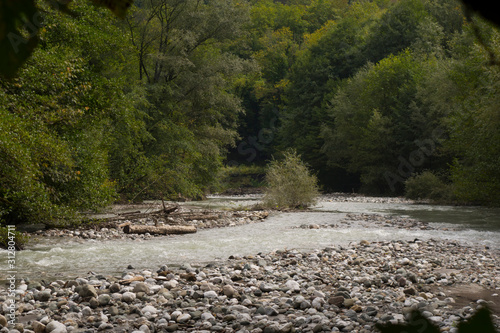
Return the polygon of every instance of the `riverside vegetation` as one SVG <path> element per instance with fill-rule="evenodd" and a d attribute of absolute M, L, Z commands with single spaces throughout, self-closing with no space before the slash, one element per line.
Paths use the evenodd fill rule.
<path fill-rule="evenodd" d="M 263 201 L 265 206 L 276 208 L 305 208 L 314 204 L 319 194 L 317 183 L 317 178 L 311 174 L 307 167 L 301 160 L 295 151 L 288 151 L 284 153 L 283 160 L 272 160 L 269 165 L 266 176 L 267 187 Z"/>
<path fill-rule="evenodd" d="M 16 46 L 20 52 L 5 60 L 26 56 L 14 76 L 0 79 L 0 219 L 6 224 L 25 222 L 61 225 L 80 222 L 79 212 L 98 209 L 118 200 L 123 202 L 147 199 L 203 198 L 206 193 L 223 190 L 220 173 L 225 163 L 262 165 L 288 148 L 293 148 L 313 171 L 323 191 L 339 191 L 392 196 L 407 193 L 444 201 L 496 205 L 500 204 L 500 150 L 498 101 L 499 95 L 498 28 L 480 17 L 463 11 L 460 3 L 453 0 L 346 1 L 300 0 L 277 2 L 270 0 L 232 1 L 156 0 L 135 2 L 118 18 L 108 11 L 84 1 L 55 6 L 49 1 L 22 1 L 18 9 L 29 9 L 6 21 L 18 38 L 15 43 L 0 33 L 5 52 Z M 14 17 L 31 17 L 34 21 L 24 25 Z M 415 191 L 416 183 L 433 187 Z M 28 35 L 37 45 L 25 42 Z M 425 182 L 431 174 L 437 181 Z"/>

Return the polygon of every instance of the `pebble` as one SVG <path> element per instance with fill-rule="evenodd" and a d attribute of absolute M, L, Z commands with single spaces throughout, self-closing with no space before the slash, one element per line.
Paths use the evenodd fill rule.
<path fill-rule="evenodd" d="M 85 285 L 81 286 L 79 293 L 80 297 L 85 298 L 89 298 L 93 297 L 97 298 L 98 297 L 97 293 L 95 289 L 92 285 L 84 284 Z"/>
<path fill-rule="evenodd" d="M 3 327 L 7 326 L 7 320 L 5 316 L 1 315 L 0 316 L 0 326 Z"/>
<path fill-rule="evenodd" d="M 66 326 L 63 324 L 57 321 L 51 321 L 46 325 L 45 330 L 48 333 L 66 333 L 67 331 Z"/>

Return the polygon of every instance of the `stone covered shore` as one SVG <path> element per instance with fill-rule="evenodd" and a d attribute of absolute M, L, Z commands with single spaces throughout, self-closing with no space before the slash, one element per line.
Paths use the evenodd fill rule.
<path fill-rule="evenodd" d="M 138 225 L 147 225 L 151 226 L 155 225 L 155 220 L 151 217 L 146 217 L 126 219 L 115 221 L 91 225 L 84 225 L 74 228 L 53 228 L 36 231 L 33 235 L 34 238 L 41 237 L 59 237 L 65 239 L 79 240 L 83 242 L 86 240 L 101 241 L 121 239 L 142 239 L 146 240 L 156 237 L 165 237 L 165 235 L 159 234 L 128 234 L 124 232 L 123 225 L 129 224 Z M 199 230 L 205 229 L 229 227 L 233 227 L 253 223 L 263 222 L 269 215 L 269 211 L 221 211 L 211 210 L 200 213 L 194 212 L 196 218 L 188 218 L 182 215 L 164 218 L 156 221 L 158 226 L 169 225 L 195 226 Z M 191 213 L 191 211 L 182 209 L 184 213 Z"/>
<path fill-rule="evenodd" d="M 244 332 L 261 333 L 313 332 L 378 332 L 374 327 L 376 323 L 402 323 L 412 310 L 418 309 L 444 332 L 456 332 L 456 324 L 470 317 L 478 307 L 488 306 L 492 311 L 496 327 L 500 328 L 500 271 L 498 250 L 450 241 L 416 239 L 412 241 L 392 241 L 370 242 L 361 240 L 346 246 L 333 245 L 327 248 L 308 251 L 282 249 L 271 253 L 259 253 L 245 257 L 233 256 L 222 262 L 203 266 L 192 266 L 188 262 L 179 267 L 165 265 L 140 272 L 130 268 L 118 276 L 101 275 L 97 272 L 74 279 L 63 279 L 50 282 L 17 280 L 16 285 L 16 325 L 7 325 L 10 296 L 5 288 L 0 288 L 0 328 L 0 332 L 52 333 L 69 332 L 131 332 L 135 333 L 172 332 Z M 341 222 L 330 224 L 307 224 L 298 228 L 347 228 L 355 225 L 373 228 L 403 228 L 409 230 L 440 230 L 432 225 L 407 218 L 370 214 L 348 214 Z M 92 228 L 43 230 L 38 232 L 39 237 L 58 237 L 86 242 L 133 238 L 150 239 L 156 235 L 126 235 L 117 224 Z M 192 219 L 188 221 L 163 221 L 195 225 L 199 229 L 225 227 L 262 222 L 269 212 L 257 211 L 235 212 L 220 212 L 217 219 Z M 332 196 L 329 200 L 342 201 L 393 200 L 397 199 Z M 131 222 L 141 224 L 153 224 L 153 220 L 147 217 Z"/>
<path fill-rule="evenodd" d="M 400 241 L 368 242 L 351 243 L 348 247 L 334 246 L 313 251 L 284 250 L 243 257 L 232 256 L 223 263 L 193 268 L 188 262 L 180 267 L 153 267 L 148 271 L 125 272 L 120 276 L 89 275 L 72 280 L 60 280 L 44 285 L 36 281 L 17 284 L 16 325 L 4 328 L 0 332 L 133 332 L 137 333 L 158 332 L 264 332 L 377 332 L 374 327 L 375 323 L 402 322 L 412 309 L 418 309 L 444 332 L 455 332 L 457 323 L 470 317 L 477 307 L 488 306 L 493 310 L 496 326 L 500 326 L 500 288 L 499 253 L 495 250 L 472 247 L 448 241 L 433 240 Z M 0 293 L 3 314 L 8 314 L 6 290 Z M 6 316 L 0 316 L 0 325 L 6 325 Z"/>

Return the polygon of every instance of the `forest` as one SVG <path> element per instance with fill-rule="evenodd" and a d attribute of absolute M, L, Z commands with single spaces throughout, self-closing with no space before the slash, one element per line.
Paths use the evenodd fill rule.
<path fill-rule="evenodd" d="M 278 158 L 288 149 L 294 149 L 317 176 L 323 192 L 343 192 L 428 199 L 439 202 L 493 206 L 500 206 L 500 35 L 497 25 L 467 11 L 455 0 L 136 0 L 123 17 L 84 0 L 71 2 L 66 6 L 55 6 L 48 1 L 36 1 L 36 22 L 25 21 L 19 31 L 19 40 L 2 41 L 2 48 L 11 47 L 22 56 L 35 34 L 38 42 L 14 75 L 1 66 L 5 75 L 0 78 L 0 222 L 11 224 L 29 221 L 63 225 L 79 219 L 80 212 L 93 211 L 118 201 L 130 202 L 148 199 L 202 199 L 206 194 L 223 190 L 222 176 L 228 170 L 254 166 L 263 167 L 273 158 Z"/>

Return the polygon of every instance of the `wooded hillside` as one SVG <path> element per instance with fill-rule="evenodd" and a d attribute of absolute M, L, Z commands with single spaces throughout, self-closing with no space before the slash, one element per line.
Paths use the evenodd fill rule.
<path fill-rule="evenodd" d="M 73 221 L 79 212 L 96 209 L 117 200 L 196 198 L 220 189 L 220 169 L 242 164 L 264 164 L 288 148 L 294 148 L 317 174 L 323 190 L 385 195 L 403 195 L 458 202 L 500 205 L 500 97 L 499 29 L 478 16 L 465 16 L 461 3 L 454 0 L 347 1 L 341 0 L 242 1 L 136 0 L 121 20 L 110 12 L 87 1 L 75 1 L 60 9 L 46 1 L 36 2 L 36 11 L 25 15 L 35 17 L 37 45 L 13 78 L 0 79 L 0 219 L 6 223 L 50 221 L 54 225 Z M 18 22 L 20 40 L 3 45 L 18 46 L 18 57 L 31 36 L 29 24 Z"/>

